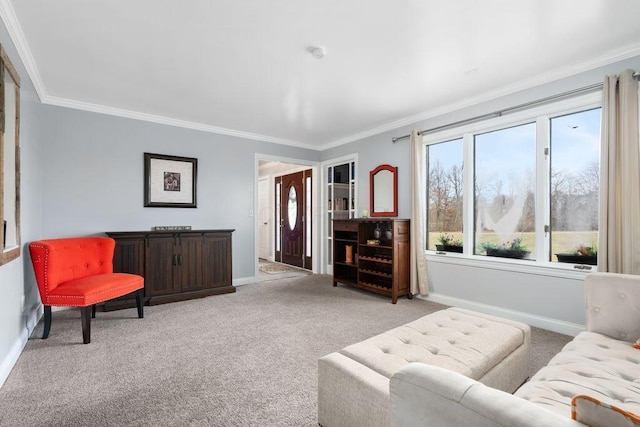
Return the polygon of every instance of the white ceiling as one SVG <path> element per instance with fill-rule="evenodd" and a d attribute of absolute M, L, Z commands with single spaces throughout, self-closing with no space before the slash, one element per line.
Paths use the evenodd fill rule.
<path fill-rule="evenodd" d="M 0 0 L 0 14 L 7 26 L 43 102 L 309 148 L 324 149 L 479 102 L 640 54 L 640 1 L 634 0 L 313 0 L 172 0 Z M 326 57 L 317 60 L 308 52 L 311 46 L 325 47 Z"/>

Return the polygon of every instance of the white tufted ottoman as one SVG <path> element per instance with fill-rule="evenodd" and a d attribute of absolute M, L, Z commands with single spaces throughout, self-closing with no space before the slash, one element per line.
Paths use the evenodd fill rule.
<path fill-rule="evenodd" d="M 400 368 L 412 362 L 419 362 L 439 366 L 465 375 L 492 387 L 511 393 L 526 380 L 529 371 L 530 329 L 528 325 L 463 309 L 450 308 L 423 317 L 412 322 L 325 356 L 319 359 L 318 400 L 318 423 L 325 427 L 350 426 L 390 426 L 389 378 Z"/>

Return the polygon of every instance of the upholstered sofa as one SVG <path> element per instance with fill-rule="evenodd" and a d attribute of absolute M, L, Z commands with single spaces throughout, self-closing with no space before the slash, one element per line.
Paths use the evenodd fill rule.
<path fill-rule="evenodd" d="M 586 316 L 586 331 L 579 334 L 526 383 L 513 394 L 494 389 L 459 373 L 428 364 L 411 363 L 395 372 L 390 381 L 392 425 L 397 427 L 404 426 L 573 426 L 582 425 L 610 427 L 640 425 L 640 418 L 633 414 L 640 414 L 640 349 L 634 348 L 633 342 L 640 337 L 640 276 L 603 273 L 592 273 L 586 277 L 585 286 L 587 307 Z M 572 420 L 572 408 L 576 421 Z"/>

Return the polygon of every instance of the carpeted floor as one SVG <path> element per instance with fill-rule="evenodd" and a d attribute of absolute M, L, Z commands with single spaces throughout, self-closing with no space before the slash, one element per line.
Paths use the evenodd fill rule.
<path fill-rule="evenodd" d="M 145 319 L 137 319 L 134 309 L 98 314 L 92 323 L 92 343 L 83 346 L 78 310 L 54 312 L 51 334 L 48 340 L 41 340 L 42 322 L 37 328 L 5 384 L 0 390 L 0 426 L 148 426 L 186 425 L 205 426 L 316 426 L 317 359 L 323 355 L 445 307 L 417 299 L 401 298 L 395 306 L 387 298 L 342 286 L 333 288 L 330 276 L 309 275 L 239 287 L 236 293 L 145 308 Z M 532 373 L 536 371 L 568 341 L 569 337 L 533 328 Z"/>

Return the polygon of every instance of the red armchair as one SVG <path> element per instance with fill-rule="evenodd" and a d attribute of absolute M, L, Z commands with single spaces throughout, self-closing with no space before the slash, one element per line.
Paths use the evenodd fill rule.
<path fill-rule="evenodd" d="M 113 256 L 116 242 L 112 239 L 105 237 L 86 237 L 35 241 L 30 243 L 29 249 L 39 291 L 44 308 L 44 327 L 43 340 L 48 337 L 52 322 L 51 306 L 63 306 L 80 307 L 84 344 L 90 343 L 90 319 L 95 316 L 95 304 L 135 292 L 138 316 L 143 319 L 143 294 L 144 280 L 141 276 L 124 273 L 113 273 Z"/>

